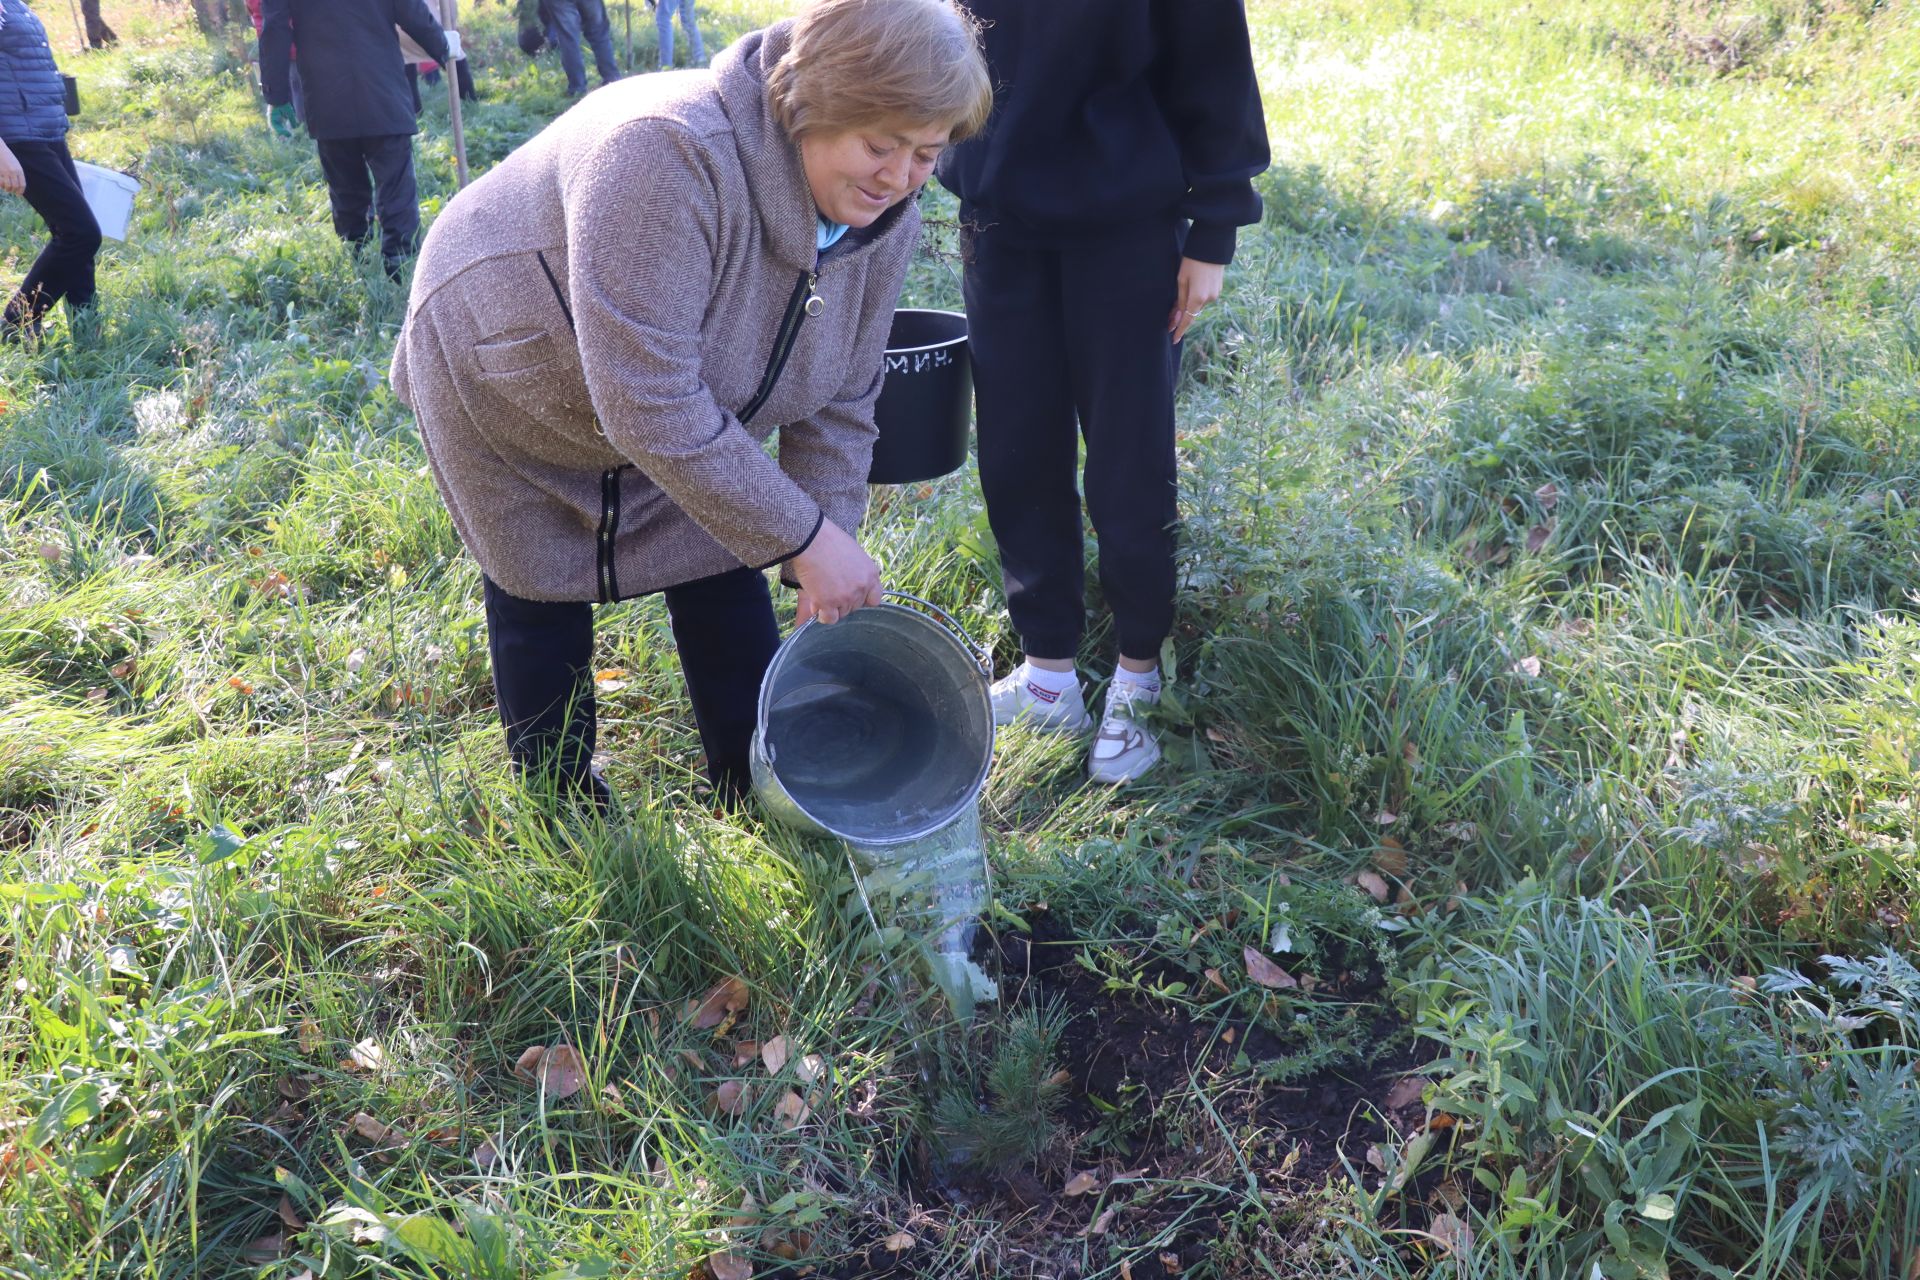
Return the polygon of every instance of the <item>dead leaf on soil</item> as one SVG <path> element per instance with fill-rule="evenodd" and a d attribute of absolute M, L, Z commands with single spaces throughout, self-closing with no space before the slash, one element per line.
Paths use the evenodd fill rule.
<path fill-rule="evenodd" d="M 1049 1086 L 1064 1087 L 1072 1082 L 1072 1074 L 1070 1070 L 1063 1068 L 1053 1073 L 1046 1082 Z"/>
<path fill-rule="evenodd" d="M 709 1030 L 720 1025 L 730 1014 L 737 1014 L 747 1009 L 749 996 L 747 985 L 739 977 L 730 977 L 712 987 L 700 1000 L 688 1002 L 684 1017 L 698 1030 Z"/>
<path fill-rule="evenodd" d="M 546 1045 L 533 1045 L 524 1050 L 517 1060 L 514 1069 L 514 1076 L 531 1083 L 539 1078 L 541 1066 L 547 1053 Z"/>
<path fill-rule="evenodd" d="M 1119 1272 L 1120 1280 L 1133 1280 L 1133 1275 L 1130 1262 L 1123 1258 L 1120 1263 Z"/>
<path fill-rule="evenodd" d="M 271 1263 L 279 1259 L 285 1253 L 286 1243 L 284 1237 L 278 1232 L 257 1238 L 244 1246 L 243 1257 L 247 1262 L 257 1265 Z"/>
<path fill-rule="evenodd" d="M 760 1055 L 767 1071 L 771 1075 L 777 1075 L 787 1062 L 789 1054 L 789 1045 L 786 1035 L 775 1036 L 760 1046 Z"/>
<path fill-rule="evenodd" d="M 808 1054 L 799 1059 L 796 1065 L 796 1074 L 803 1084 L 811 1085 L 819 1081 L 826 1073 L 826 1062 L 820 1054 Z"/>
<path fill-rule="evenodd" d="M 1376 868 L 1383 873 L 1397 878 L 1404 877 L 1408 868 L 1408 855 L 1401 842 L 1390 836 L 1382 836 L 1373 859 Z"/>
<path fill-rule="evenodd" d="M 1375 819 L 1376 823 L 1383 826 L 1389 826 L 1399 821 L 1399 815 L 1393 811 L 1384 809 L 1376 814 Z"/>
<path fill-rule="evenodd" d="M 916 1238 L 908 1232 L 901 1231 L 888 1236 L 881 1244 L 891 1253 L 900 1253 L 914 1246 L 917 1242 Z"/>
<path fill-rule="evenodd" d="M 1395 1083 L 1386 1096 L 1385 1105 L 1388 1110 L 1398 1110 L 1421 1100 L 1425 1089 L 1433 1082 L 1426 1077 L 1422 1076 L 1404 1077 Z"/>
<path fill-rule="evenodd" d="M 586 1080 L 584 1064 L 577 1051 L 571 1045 L 561 1044 L 548 1049 L 540 1065 L 540 1083 L 548 1097 L 558 1100 L 572 1096 L 582 1088 Z"/>
<path fill-rule="evenodd" d="M 42 542 L 38 548 L 38 553 L 42 559 L 50 563 L 59 563 L 65 555 L 65 549 L 61 545 L 50 542 Z"/>
<path fill-rule="evenodd" d="M 1355 883 L 1377 902 L 1384 903 L 1390 898 L 1391 892 L 1384 878 L 1376 872 L 1369 870 L 1358 873 L 1355 878 Z"/>
<path fill-rule="evenodd" d="M 1205 979 L 1212 985 L 1223 991 L 1230 991 L 1218 969 L 1214 968 L 1207 968 L 1204 972 Z"/>
<path fill-rule="evenodd" d="M 487 1172 L 502 1161 L 503 1156 L 489 1137 L 472 1153 L 472 1158 L 477 1168 L 482 1172 Z"/>
<path fill-rule="evenodd" d="M 1516 661 L 1510 669 L 1512 673 L 1531 679 L 1540 677 L 1542 671 L 1542 664 L 1540 658 L 1536 656 L 1527 656 Z"/>
<path fill-rule="evenodd" d="M 1178 1255 L 1171 1252 L 1162 1252 L 1159 1256 L 1159 1260 L 1164 1272 L 1171 1276 L 1177 1276 L 1183 1273 L 1182 1265 Z"/>
<path fill-rule="evenodd" d="M 382 1122 L 363 1110 L 355 1114 L 350 1125 L 352 1132 L 368 1142 L 383 1145 L 399 1141 L 403 1136 L 399 1130 Z"/>
<path fill-rule="evenodd" d="M 296 1102 L 304 1100 L 311 1092 L 313 1077 L 308 1074 L 282 1076 L 276 1083 L 276 1090 L 280 1096 L 290 1101 Z"/>
<path fill-rule="evenodd" d="M 1299 985 L 1296 979 L 1251 945 L 1243 948 L 1243 959 L 1248 977 L 1262 987 L 1278 990 L 1294 989 Z"/>
<path fill-rule="evenodd" d="M 1098 1177 L 1091 1171 L 1083 1171 L 1074 1175 L 1064 1186 L 1062 1194 L 1069 1197 L 1073 1197 L 1085 1194 L 1096 1189 L 1099 1185 Z"/>
<path fill-rule="evenodd" d="M 1550 541 L 1554 528 L 1554 524 L 1550 521 L 1530 528 L 1525 543 L 1528 553 L 1532 554 L 1537 553 Z"/>
<path fill-rule="evenodd" d="M 1383 1149 L 1378 1143 L 1368 1146 L 1365 1156 L 1366 1163 L 1378 1171 L 1385 1172 L 1386 1166 L 1386 1161 Z"/>
<path fill-rule="evenodd" d="M 1109 1231 L 1115 1218 L 1117 1211 L 1116 1207 L 1109 1207 L 1102 1213 L 1088 1229 L 1088 1234 L 1093 1235 L 1105 1234 Z"/>
<path fill-rule="evenodd" d="M 1434 1216 L 1429 1230 L 1445 1252 L 1459 1258 L 1464 1258 L 1470 1255 L 1474 1241 L 1474 1233 L 1467 1222 L 1450 1212 L 1444 1212 Z"/>
<path fill-rule="evenodd" d="M 324 1044 L 324 1038 L 318 1025 L 311 1019 L 303 1019 L 297 1029 L 297 1042 L 301 1052 L 307 1055 L 315 1054 Z"/>
<path fill-rule="evenodd" d="M 294 1206 L 289 1196 L 283 1193 L 277 1208 L 278 1216 L 288 1229 L 294 1232 L 302 1231 L 308 1223 Z"/>
<path fill-rule="evenodd" d="M 386 1061 L 382 1048 L 374 1039 L 367 1038 L 356 1044 L 343 1064 L 347 1069 L 374 1072 L 382 1071 Z"/>
<path fill-rule="evenodd" d="M 745 1111 L 751 1099 L 751 1091 L 740 1081 L 725 1081 L 720 1084 L 709 1098 L 709 1108 L 716 1113 L 736 1117 Z"/>
<path fill-rule="evenodd" d="M 753 1040 L 736 1040 L 733 1064 L 736 1069 L 744 1068 L 760 1056 L 760 1042 Z"/>
<path fill-rule="evenodd" d="M 727 1250 L 709 1256 L 706 1260 L 706 1268 L 714 1280 L 751 1280 L 753 1273 L 752 1264 Z"/>
<path fill-rule="evenodd" d="M 1235 1043 L 1237 1036 L 1237 1030 L 1232 1027 L 1227 1027 L 1221 1034 L 1222 1041 L 1229 1045 Z"/>
<path fill-rule="evenodd" d="M 811 1111 L 797 1091 L 788 1090 L 776 1105 L 774 1113 L 777 1119 L 788 1129 L 794 1129 L 805 1123 Z"/>

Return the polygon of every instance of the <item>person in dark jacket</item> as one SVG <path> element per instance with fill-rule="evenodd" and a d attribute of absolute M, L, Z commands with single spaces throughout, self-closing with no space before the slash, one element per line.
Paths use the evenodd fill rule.
<path fill-rule="evenodd" d="M 985 48 L 998 92 L 987 130 L 942 155 L 938 178 L 960 197 L 965 298 L 976 384 L 978 461 L 990 522 L 998 543 L 1011 621 L 1021 637 L 1025 660 L 993 688 L 995 718 L 1068 733 L 1093 727 L 1074 668 L 1085 620 L 1081 498 L 1075 479 L 1079 438 L 1085 436 L 1085 504 L 1097 536 L 1100 581 L 1117 631 L 1119 657 L 1088 766 L 1096 782 L 1131 782 L 1156 764 L 1161 750 L 1138 710 L 1159 697 L 1158 654 L 1172 627 L 1177 512 L 1174 395 L 1178 344 L 1206 305 L 1218 297 L 1239 227 L 1258 221 L 1263 206 L 1250 180 L 1268 166 L 1269 155 L 1243 0 L 967 0 L 985 26 Z"/>
<path fill-rule="evenodd" d="M 22 0 L 0 0 L 0 191 L 23 197 L 48 224 L 52 236 L 7 304 L 0 325 L 0 339 L 13 340 L 36 331 L 43 315 L 64 297 L 71 313 L 89 306 L 95 294 L 95 259 L 103 237 L 81 189 L 78 172 L 65 141 L 68 129 L 64 89 L 43 25 Z"/>
<path fill-rule="evenodd" d="M 611 83 L 622 77 L 614 54 L 610 23 L 603 0 L 546 0 L 544 7 L 549 20 L 548 37 L 557 49 L 567 79 L 569 96 L 578 97 L 586 92 L 587 85 L 581 42 L 584 37 L 592 49 L 598 73 L 603 84 Z"/>
<path fill-rule="evenodd" d="M 416 247 L 420 223 L 411 138 L 417 129 L 413 92 L 395 33 L 397 26 L 438 62 L 451 62 L 448 39 L 422 0 L 264 0 L 260 42 L 262 80 L 274 130 L 291 137 L 290 51 L 297 26 L 307 128 L 314 140 L 328 185 L 335 232 L 356 246 L 369 239 L 371 214 L 377 206 L 382 254 L 389 276 L 398 277 L 402 262 Z"/>

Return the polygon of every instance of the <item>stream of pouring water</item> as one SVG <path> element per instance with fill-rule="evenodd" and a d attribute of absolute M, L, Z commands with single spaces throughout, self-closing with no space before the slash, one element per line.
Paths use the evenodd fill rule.
<path fill-rule="evenodd" d="M 980 917 L 991 899 L 990 877 L 976 803 L 943 828 L 921 839 L 885 847 L 846 841 L 857 888 L 870 919 L 885 939 L 884 924 L 893 924 L 921 946 L 932 979 L 946 999 L 956 1020 L 970 1020 L 979 1004 L 998 1001 L 998 982 L 971 957 Z"/>

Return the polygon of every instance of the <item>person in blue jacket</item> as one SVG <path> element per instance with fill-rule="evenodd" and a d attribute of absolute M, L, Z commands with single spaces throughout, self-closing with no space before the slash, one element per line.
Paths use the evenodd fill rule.
<path fill-rule="evenodd" d="M 447 37 L 422 0 L 263 0 L 260 39 L 261 77 L 272 129 L 289 138 L 296 127 L 290 80 L 291 56 L 296 29 L 308 133 L 313 137 L 328 188 L 335 231 L 356 246 L 369 240 L 371 215 L 377 210 L 386 272 L 396 279 L 417 245 L 420 223 L 412 139 L 417 130 L 415 95 L 394 30 L 397 26 L 442 66 L 453 62 Z"/>
<path fill-rule="evenodd" d="M 1178 344 L 1222 287 L 1239 227 L 1259 221 L 1263 205 L 1251 181 L 1270 161 L 1243 0 L 966 0 L 985 25 L 984 48 L 997 90 L 994 111 L 983 133 L 943 153 L 937 175 L 960 198 L 965 299 L 976 385 L 978 463 L 989 520 L 999 548 L 1010 618 L 1022 641 L 1023 661 L 992 689 L 995 720 L 1078 734 L 1094 727 L 1074 668 L 1085 623 L 1081 496 L 1075 477 L 1080 436 L 1086 440 L 1085 503 L 1097 537 L 1100 582 L 1113 618 L 1119 655 L 1088 761 L 1097 782 L 1130 782 L 1156 765 L 1162 751 L 1141 710 L 1159 698 L 1158 655 L 1172 628 L 1177 513 L 1174 389 Z"/>
<path fill-rule="evenodd" d="M 0 191 L 23 197 L 47 224 L 52 235 L 0 316 L 0 337 L 10 341 L 37 332 L 42 316 L 64 297 L 71 314 L 90 306 L 96 292 L 95 259 L 102 240 L 100 228 L 83 194 L 77 169 L 65 141 L 68 130 L 64 88 L 43 25 L 22 0 L 0 0 Z"/>

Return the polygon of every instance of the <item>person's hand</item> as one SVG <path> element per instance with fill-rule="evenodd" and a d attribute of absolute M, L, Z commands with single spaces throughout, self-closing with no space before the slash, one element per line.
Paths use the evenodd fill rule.
<path fill-rule="evenodd" d="M 1168 330 L 1174 342 L 1182 341 L 1192 324 L 1204 308 L 1219 298 L 1224 285 L 1225 266 L 1183 258 L 1179 267 L 1175 308 L 1169 317 Z"/>
<path fill-rule="evenodd" d="M 792 570 L 800 586 L 795 624 L 816 620 L 829 626 L 862 606 L 882 604 L 884 598 L 878 566 L 851 536 L 829 520 L 824 521 L 808 548 L 792 560 Z"/>
<path fill-rule="evenodd" d="M 294 136 L 297 125 L 297 117 L 292 103 L 271 106 L 269 113 L 269 122 L 271 130 L 280 137 L 290 139 Z"/>
<path fill-rule="evenodd" d="M 14 153 L 4 143 L 0 143 L 0 191 L 17 196 L 23 195 L 26 188 L 26 179 L 23 169 Z"/>

